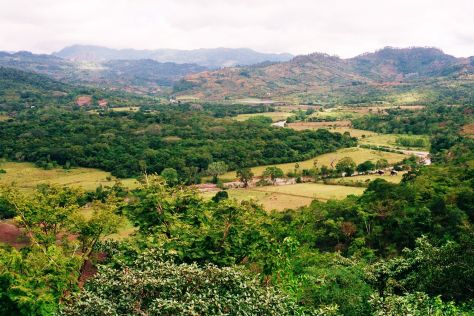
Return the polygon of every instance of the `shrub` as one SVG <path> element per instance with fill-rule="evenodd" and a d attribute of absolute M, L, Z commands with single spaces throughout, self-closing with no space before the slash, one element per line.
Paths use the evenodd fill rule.
<path fill-rule="evenodd" d="M 257 280 L 247 273 L 240 269 L 231 267 L 220 268 L 213 265 L 199 267 L 195 264 L 176 264 L 170 261 L 162 261 L 154 251 L 148 251 L 142 255 L 130 265 L 116 267 L 100 266 L 98 275 L 87 283 L 83 291 L 73 296 L 71 300 L 62 307 L 61 315 L 225 315 L 303 315 L 304 311 L 291 299 L 272 287 L 262 287 Z"/>

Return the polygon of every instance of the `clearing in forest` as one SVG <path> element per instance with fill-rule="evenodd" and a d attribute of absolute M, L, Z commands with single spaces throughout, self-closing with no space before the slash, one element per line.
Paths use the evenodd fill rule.
<path fill-rule="evenodd" d="M 231 189 L 227 190 L 229 197 L 240 201 L 249 200 L 253 200 L 263 205 L 264 209 L 268 211 L 275 210 L 280 211 L 291 208 L 294 209 L 300 207 L 309 205 L 315 199 L 323 201 L 331 199 L 342 199 L 349 195 L 359 195 L 363 193 L 366 188 L 335 185 L 327 185 L 319 183 L 303 183 L 299 184 L 276 186 L 269 186 L 241 189 Z M 204 198 L 210 198 L 216 194 L 216 192 L 207 192 L 202 194 Z"/>
<path fill-rule="evenodd" d="M 324 154 L 308 160 L 298 162 L 300 170 L 313 168 L 315 159 L 317 162 L 317 166 L 320 167 L 323 165 L 330 167 L 332 164 L 334 167 L 339 160 L 345 157 L 351 157 L 357 165 L 368 160 L 375 162 L 380 159 L 386 159 L 390 163 L 395 163 L 400 161 L 407 157 L 407 155 L 396 153 L 387 152 L 362 148 L 353 147 L 349 148 L 344 148 L 330 153 Z M 255 176 L 261 176 L 265 169 L 270 166 L 275 166 L 282 169 L 285 173 L 294 170 L 296 162 L 288 163 L 260 166 L 251 168 Z M 236 179 L 236 173 L 234 170 L 221 176 L 220 179 Z"/>
<path fill-rule="evenodd" d="M 0 185 L 8 185 L 14 182 L 18 188 L 27 191 L 34 189 L 37 185 L 42 184 L 49 183 L 75 187 L 81 187 L 86 190 L 93 190 L 99 186 L 110 186 L 114 185 L 116 178 L 107 172 L 91 168 L 73 168 L 68 170 L 61 168 L 55 168 L 48 170 L 36 167 L 35 164 L 23 162 L 8 162 L 0 164 L 0 168 L 7 172 L 0 175 Z M 121 179 L 122 185 L 133 188 L 138 185 L 135 179 Z"/>
<path fill-rule="evenodd" d="M 274 122 L 286 120 L 289 117 L 294 115 L 293 113 L 285 112 L 264 112 L 262 113 L 242 114 L 237 115 L 234 119 L 238 121 L 245 121 L 252 117 L 259 116 L 263 116 L 270 117 L 272 120 Z"/>

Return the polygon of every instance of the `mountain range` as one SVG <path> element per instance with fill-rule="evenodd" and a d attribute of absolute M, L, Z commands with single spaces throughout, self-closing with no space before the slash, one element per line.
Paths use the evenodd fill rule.
<path fill-rule="evenodd" d="M 372 53 L 368 53 L 346 59 L 319 53 L 295 57 L 291 61 L 267 65 L 227 68 L 187 75 L 176 87 L 175 92 L 179 95 L 192 95 L 200 99 L 231 99 L 248 97 L 265 98 L 278 98 L 291 96 L 299 99 L 304 98 L 320 101 L 331 97 L 335 101 L 342 95 L 362 102 L 365 98 L 395 92 L 409 91 L 414 88 L 424 89 L 423 93 L 431 93 L 430 87 L 437 84 L 440 89 L 461 87 L 469 98 L 474 92 L 474 57 L 466 58 L 458 58 L 445 54 L 440 49 L 419 47 L 401 49 L 387 47 Z"/>
<path fill-rule="evenodd" d="M 150 59 L 159 62 L 188 63 L 195 64 L 209 68 L 217 68 L 241 65 L 251 65 L 267 61 L 274 62 L 280 62 L 287 61 L 293 58 L 293 55 L 286 53 L 278 54 L 266 53 L 262 53 L 246 48 L 217 48 L 186 50 L 168 49 L 146 50 L 124 49 L 113 49 L 99 46 L 85 45 L 72 45 L 52 54 L 55 56 L 74 61 L 101 62 L 113 60 L 127 60 Z"/>
<path fill-rule="evenodd" d="M 150 58 L 153 52 L 162 51 L 115 50 L 93 46 L 89 51 L 86 46 L 72 46 L 52 55 L 39 55 L 28 52 L 7 53 L 0 51 L 0 66 L 43 74 L 58 80 L 72 84 L 88 85 L 138 93 L 177 97 L 190 96 L 194 99 L 222 101 L 252 97 L 288 101 L 322 103 L 362 103 L 366 102 L 402 100 L 413 103 L 428 102 L 447 102 L 460 100 L 464 102 L 474 102 L 474 57 L 458 58 L 445 54 L 440 49 L 425 47 L 399 48 L 387 47 L 377 51 L 346 59 L 319 53 L 296 56 L 287 61 L 278 62 L 266 60 L 255 64 L 220 68 L 208 67 L 195 63 L 160 62 Z M 222 49 L 214 49 L 202 58 L 209 64 L 216 52 Z M 238 54 L 236 49 L 223 49 Z M 128 59 L 114 59 L 123 57 Z"/>
<path fill-rule="evenodd" d="M 47 75 L 57 80 L 61 80 L 70 83 L 86 84 L 126 90 L 132 92 L 159 93 L 163 88 L 170 87 L 178 80 L 184 77 L 185 75 L 204 71 L 208 68 L 194 64 L 181 64 L 169 62 L 161 63 L 150 59 L 130 60 L 114 60 L 99 62 L 78 62 L 65 59 L 52 55 L 43 54 L 39 55 L 28 52 L 22 52 L 12 53 L 0 52 L 0 66 L 38 73 Z"/>

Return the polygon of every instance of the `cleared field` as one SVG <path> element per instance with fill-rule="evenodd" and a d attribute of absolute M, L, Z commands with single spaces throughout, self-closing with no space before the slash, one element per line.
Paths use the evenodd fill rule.
<path fill-rule="evenodd" d="M 318 110 L 322 107 L 321 106 L 307 105 L 283 105 L 279 106 L 274 107 L 280 111 L 287 112 L 289 112 L 294 111 L 311 109 Z"/>
<path fill-rule="evenodd" d="M 348 184 L 352 184 L 355 182 L 365 182 L 372 181 L 376 179 L 382 179 L 392 183 L 400 183 L 405 172 L 401 172 L 394 176 L 388 175 L 390 174 L 384 175 L 380 175 L 376 174 L 370 175 L 361 175 L 349 177 L 339 178 L 334 179 L 335 182 L 338 182 Z"/>
<path fill-rule="evenodd" d="M 68 170 L 59 168 L 48 170 L 41 169 L 30 163 L 7 162 L 0 164 L 0 168 L 5 170 L 6 174 L 0 174 L 0 185 L 15 183 L 17 187 L 23 190 L 32 190 L 39 184 L 49 183 L 69 186 L 74 187 L 81 187 L 86 190 L 93 190 L 100 185 L 107 186 L 112 186 L 116 178 L 112 176 L 109 172 L 102 171 L 97 169 L 85 168 L 76 168 Z M 122 179 L 121 182 L 126 186 L 132 188 L 139 184 L 133 179 Z"/>
<path fill-rule="evenodd" d="M 429 137 L 425 135 L 417 135 L 397 134 L 376 134 L 366 138 L 360 139 L 360 143 L 363 144 L 391 147 L 404 148 L 408 147 L 401 146 L 396 143 L 397 138 L 401 137 L 417 139 L 422 138 L 426 140 L 426 143 L 429 143 Z M 430 148 L 426 147 L 422 147 L 418 149 L 422 149 L 426 150 Z M 410 148 L 413 149 L 415 148 Z"/>
<path fill-rule="evenodd" d="M 275 122 L 285 120 L 289 117 L 294 115 L 294 114 L 287 112 L 264 112 L 262 113 L 242 114 L 238 115 L 234 118 L 238 121 L 245 121 L 252 117 L 259 116 L 263 116 L 270 117 L 274 123 Z"/>
<path fill-rule="evenodd" d="M 308 205 L 315 199 L 324 201 L 331 199 L 342 199 L 351 194 L 358 195 L 362 194 L 365 188 L 343 186 L 337 185 L 329 185 L 314 183 L 304 183 L 300 184 L 277 186 L 270 186 L 246 189 L 232 189 L 228 190 L 229 197 L 240 201 L 249 200 L 253 200 L 263 205 L 267 211 L 275 210 L 279 211 L 291 208 L 292 209 Z M 216 192 L 207 192 L 202 194 L 204 198 L 210 198 L 216 194 Z"/>
<path fill-rule="evenodd" d="M 356 129 L 350 127 L 351 122 L 347 120 L 341 120 L 343 121 L 321 122 L 301 122 L 291 123 L 287 124 L 287 127 L 299 131 L 304 130 L 308 130 L 326 129 L 332 132 L 338 132 L 342 134 L 348 131 L 352 137 L 360 138 L 362 137 L 379 135 L 376 133 L 371 131 Z"/>
<path fill-rule="evenodd" d="M 377 135 L 377 133 L 370 131 L 357 129 L 344 127 L 336 127 L 334 128 L 329 128 L 328 130 L 332 132 L 338 132 L 342 134 L 346 132 L 349 132 L 352 137 L 360 138 L 364 137 L 368 137 Z"/>
<path fill-rule="evenodd" d="M 110 111 L 117 112 L 138 112 L 140 108 L 138 107 L 116 107 L 114 108 L 109 108 Z"/>
<path fill-rule="evenodd" d="M 6 115 L 0 115 L 0 121 L 7 121 L 10 117 Z"/>
<path fill-rule="evenodd" d="M 474 138 L 474 124 L 466 124 L 468 125 L 464 125 L 461 130 L 461 135 L 462 135 L 466 136 L 470 138 Z"/>
<path fill-rule="evenodd" d="M 325 119 L 341 120 L 346 119 L 356 118 L 361 116 L 365 114 L 363 113 L 359 113 L 352 111 L 349 109 L 340 110 L 338 109 L 331 109 L 325 111 L 319 112 L 315 112 L 309 116 L 311 117 L 315 117 Z"/>
<path fill-rule="evenodd" d="M 234 103 L 239 104 L 237 103 L 252 104 L 273 104 L 274 102 L 273 100 L 254 98 L 242 98 L 244 99 L 240 99 L 234 100 Z"/>
<path fill-rule="evenodd" d="M 300 169 L 311 169 L 314 165 L 314 161 L 317 160 L 317 166 L 323 166 L 321 165 L 331 166 L 331 162 L 334 165 L 341 159 L 345 157 L 350 157 L 358 164 L 359 164 L 367 160 L 376 161 L 382 158 L 387 159 L 389 163 L 395 163 L 401 161 L 408 156 L 402 154 L 378 151 L 369 149 L 352 147 L 353 148 L 347 148 L 341 149 L 335 152 L 321 155 L 309 160 L 298 162 L 300 166 Z M 285 173 L 294 169 L 295 163 L 286 163 L 282 164 L 271 165 L 281 168 Z M 255 176 L 261 176 L 263 172 L 269 165 L 268 165 L 251 168 Z M 221 176 L 222 179 L 235 179 L 236 175 L 235 171 L 231 171 Z"/>
<path fill-rule="evenodd" d="M 300 131 L 301 130 L 308 130 L 306 129 L 315 130 L 323 128 L 324 128 L 328 129 L 332 127 L 345 127 L 349 128 L 351 126 L 351 122 L 348 120 L 340 120 L 340 121 L 318 122 L 299 122 L 291 123 L 287 124 L 288 128 L 292 128 L 292 129 Z"/>

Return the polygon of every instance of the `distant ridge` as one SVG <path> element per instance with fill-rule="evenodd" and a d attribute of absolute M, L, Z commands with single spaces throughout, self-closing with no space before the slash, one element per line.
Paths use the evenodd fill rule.
<path fill-rule="evenodd" d="M 170 49 L 145 50 L 127 49 L 113 49 L 105 47 L 89 45 L 72 45 L 52 54 L 65 59 L 76 61 L 87 61 L 100 62 L 114 60 L 125 60 L 148 59 L 154 60 L 159 62 L 192 63 L 209 68 L 218 68 L 231 66 L 256 64 L 268 61 L 271 62 L 283 62 L 292 59 L 293 55 L 285 53 L 280 54 L 262 53 L 246 48 L 217 48 L 186 50 Z"/>
<path fill-rule="evenodd" d="M 322 53 L 317 53 L 297 56 L 289 61 L 257 67 L 249 66 L 238 68 L 227 68 L 187 75 L 177 86 L 175 90 L 177 94 L 192 95 L 198 98 L 206 99 L 239 98 L 245 97 L 268 98 L 276 98 L 293 95 L 299 98 L 306 95 L 313 96 L 317 100 L 323 100 L 330 95 L 335 103 L 340 95 L 352 95 L 361 102 L 367 97 L 373 98 L 377 95 L 385 94 L 388 90 L 409 85 L 426 85 L 431 81 L 443 78 L 444 82 L 448 80 L 457 80 L 457 86 L 462 83 L 464 91 L 469 91 L 463 86 L 472 84 L 474 69 L 473 57 L 467 58 L 457 58 L 446 54 L 437 48 L 425 47 L 395 48 L 389 46 L 371 53 L 367 53 L 351 58 L 345 59 Z M 450 85 L 445 85 L 448 90 Z"/>

